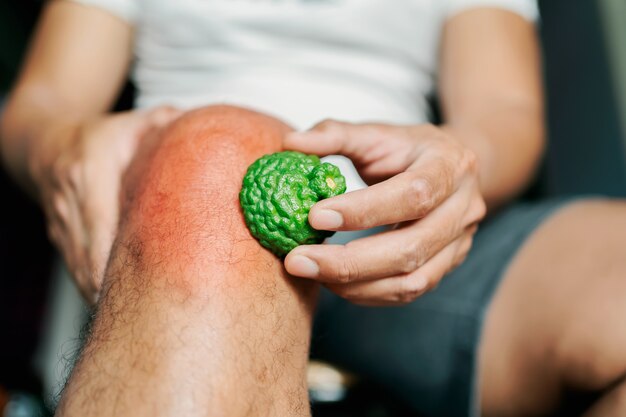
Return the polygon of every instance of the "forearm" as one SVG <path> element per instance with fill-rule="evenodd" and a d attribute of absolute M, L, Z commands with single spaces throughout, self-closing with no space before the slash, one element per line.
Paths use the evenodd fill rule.
<path fill-rule="evenodd" d="M 70 1 L 51 1 L 46 3 L 17 82 L 4 109 L 0 129 L 2 159 L 11 174 L 33 194 L 34 186 L 32 168 L 33 152 L 44 153 L 43 146 L 58 141 L 58 131 L 103 113 L 110 108 L 126 76 L 132 48 L 132 28 L 121 20 L 95 7 L 89 7 Z"/>
<path fill-rule="evenodd" d="M 535 105 L 504 104 L 500 106 L 491 106 L 481 114 L 471 114 L 466 118 L 460 118 L 453 123 L 444 125 L 444 128 L 476 154 L 479 162 L 479 173 L 482 193 L 489 209 L 495 208 L 515 197 L 526 188 L 536 172 L 544 147 L 544 134 L 541 110 Z"/>
<path fill-rule="evenodd" d="M 86 119 L 87 115 L 82 114 L 53 96 L 43 88 L 33 88 L 16 89 L 3 112 L 0 122 L 0 149 L 3 162 L 8 171 L 20 185 L 33 196 L 37 197 L 37 172 L 42 164 L 53 159 L 57 148 L 67 146 L 79 124 Z"/>
<path fill-rule="evenodd" d="M 481 187 L 488 207 L 493 208 L 511 199 L 527 186 L 534 173 L 543 149 L 543 104 L 539 51 L 534 25 L 512 12 L 487 7 L 474 9 L 455 15 L 445 23 L 441 45 L 439 87 L 444 123 L 457 139 L 473 150 L 479 159 Z"/>

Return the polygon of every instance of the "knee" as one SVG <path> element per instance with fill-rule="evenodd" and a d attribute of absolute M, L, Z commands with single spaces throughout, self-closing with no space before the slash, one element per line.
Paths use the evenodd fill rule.
<path fill-rule="evenodd" d="M 575 307 L 564 309 L 561 327 L 554 338 L 553 359 L 566 385 L 592 390 L 604 390 L 626 377 L 626 329 L 623 324 L 626 313 L 626 258 L 622 252 L 626 242 L 626 202 L 615 200 L 588 200 L 573 205 L 561 217 L 563 233 L 570 246 L 566 246 L 571 258 L 568 278 L 570 282 L 563 282 L 562 297 L 570 298 Z"/>
<path fill-rule="evenodd" d="M 555 359 L 563 386 L 570 387 L 581 390 L 598 391 L 603 391 L 611 387 L 616 383 L 626 378 L 626 363 L 623 358 L 619 358 L 612 354 L 610 346 L 605 346 L 605 349 L 601 349 L 586 341 L 570 344 L 564 343 L 559 346 Z"/>
<path fill-rule="evenodd" d="M 126 198 L 122 205 L 122 230 L 126 231 L 136 248 L 135 253 L 145 263 L 155 259 L 161 264 L 174 265 L 178 268 L 197 267 L 199 262 L 203 264 L 232 264 L 262 250 L 249 234 L 239 208 L 238 195 L 245 170 L 258 157 L 281 149 L 282 137 L 290 128 L 274 118 L 247 110 L 228 106 L 211 106 L 187 113 L 163 129 L 147 136 L 127 176 Z"/>

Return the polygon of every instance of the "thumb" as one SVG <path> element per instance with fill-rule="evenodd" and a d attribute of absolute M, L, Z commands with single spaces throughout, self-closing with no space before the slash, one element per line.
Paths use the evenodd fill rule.
<path fill-rule="evenodd" d="M 184 112 L 172 106 L 164 105 L 149 109 L 133 110 L 117 114 L 114 118 L 118 126 L 123 128 L 125 132 L 130 134 L 133 138 L 138 139 L 144 136 L 149 130 L 163 127 L 170 123 Z"/>
<path fill-rule="evenodd" d="M 183 111 L 175 107 L 168 105 L 164 105 L 151 109 L 149 113 L 149 120 L 151 124 L 157 127 L 162 127 L 170 123 L 181 115 Z"/>
<path fill-rule="evenodd" d="M 354 124 L 332 120 L 324 120 L 307 131 L 301 132 L 290 132 L 285 136 L 283 144 L 286 149 L 322 156 L 333 154 L 343 155 L 349 158 L 357 161 L 362 159 L 368 149 L 381 139 L 377 125 L 361 124 Z"/>

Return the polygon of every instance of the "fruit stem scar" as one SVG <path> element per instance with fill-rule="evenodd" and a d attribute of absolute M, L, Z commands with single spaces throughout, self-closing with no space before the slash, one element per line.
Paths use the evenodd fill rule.
<path fill-rule="evenodd" d="M 326 178 L 326 183 L 331 189 L 335 189 L 336 185 L 335 181 L 331 178 L 330 177 Z"/>

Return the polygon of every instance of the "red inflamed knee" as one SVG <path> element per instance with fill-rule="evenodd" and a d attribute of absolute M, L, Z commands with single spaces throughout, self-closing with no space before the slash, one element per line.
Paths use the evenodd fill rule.
<path fill-rule="evenodd" d="M 262 155 L 280 151 L 283 137 L 290 129 L 287 125 L 271 117 L 245 109 L 227 106 L 210 106 L 186 113 L 161 130 L 149 133 L 142 143 L 125 179 L 126 189 L 122 203 L 121 238 L 132 242 L 134 257 L 146 267 L 160 267 L 188 272 L 191 267 L 197 270 L 230 268 L 234 265 L 249 262 L 258 263 L 260 258 L 268 262 L 269 256 L 251 236 L 245 225 L 238 200 L 238 196 L 244 174 L 248 166 Z"/>

